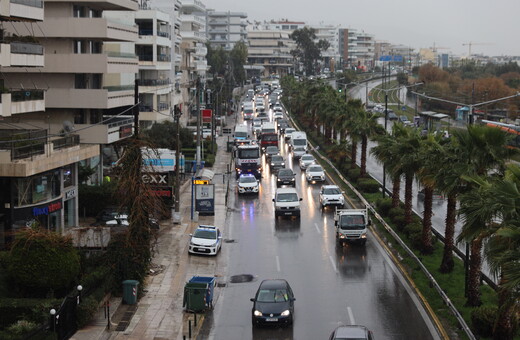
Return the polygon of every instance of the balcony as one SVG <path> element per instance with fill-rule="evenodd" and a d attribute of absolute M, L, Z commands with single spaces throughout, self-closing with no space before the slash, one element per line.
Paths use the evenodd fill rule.
<path fill-rule="evenodd" d="M 198 0 L 184 0 L 182 1 L 182 5 L 181 7 L 183 11 L 189 11 L 204 12 L 206 11 L 206 7 L 203 2 L 202 2 Z"/>
<path fill-rule="evenodd" d="M 201 43 L 205 41 L 205 33 L 196 31 L 181 31 L 181 33 L 180 33 L 183 40 L 194 40 Z"/>
<path fill-rule="evenodd" d="M 108 52 L 105 54 L 47 54 L 45 64 L 41 71 L 45 73 L 100 73 L 104 74 L 109 73 L 137 73 L 139 67 L 137 56 L 132 53 Z"/>
<path fill-rule="evenodd" d="M 27 130 L 8 129 L 0 131 L 0 176 L 19 177 L 26 177 L 63 166 L 99 155 L 99 146 L 93 146 L 79 145 L 79 135 L 53 136 L 49 136 L 46 129 L 34 130 Z"/>
<path fill-rule="evenodd" d="M 115 117 L 103 117 L 103 124 L 75 124 L 75 128 L 80 137 L 81 143 L 92 144 L 110 144 L 129 137 L 133 135 L 133 128 L 134 118 L 126 116 L 119 116 Z"/>
<path fill-rule="evenodd" d="M 132 26 L 112 21 L 106 18 L 84 18 L 68 17 L 66 18 L 59 18 L 46 20 L 39 24 L 42 32 L 45 32 L 45 38 L 67 38 L 71 39 L 94 38 L 109 41 L 135 42 L 138 37 L 138 27 L 135 25 Z M 40 37 L 44 37 L 38 29 L 34 34 Z"/>
<path fill-rule="evenodd" d="M 22 20 L 33 21 L 43 21 L 44 17 L 44 8 L 42 0 L 11 0 L 6 2 L 9 9 L 5 15 L 3 8 L 1 14 L 10 17 L 18 18 Z"/>
<path fill-rule="evenodd" d="M 105 109 L 114 108 L 122 106 L 129 106 L 134 104 L 134 88 L 133 84 L 128 86 L 112 86 L 101 89 L 81 89 L 59 88 L 50 88 L 46 94 L 46 103 L 48 108 L 77 108 L 81 109 L 90 108 Z"/>
<path fill-rule="evenodd" d="M 8 93 L 2 93 L 0 99 L 0 117 L 8 117 L 15 114 L 34 112 L 40 112 L 45 111 L 45 99 L 43 90 L 22 90 L 20 91 L 12 91 Z"/>
<path fill-rule="evenodd" d="M 123 11 L 127 10 L 132 11 L 138 11 L 138 0 L 75 0 L 74 3 L 81 4 L 85 4 L 99 8 L 104 10 L 119 11 Z M 52 2 L 57 3 L 57 2 L 64 3 L 70 3 L 70 0 L 52 0 Z"/>

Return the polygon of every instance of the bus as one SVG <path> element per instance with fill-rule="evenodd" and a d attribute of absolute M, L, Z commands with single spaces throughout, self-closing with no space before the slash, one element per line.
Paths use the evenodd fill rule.
<path fill-rule="evenodd" d="M 520 149 L 520 126 L 512 124 L 510 124 L 499 122 L 487 120 L 482 120 L 482 123 L 487 125 L 487 126 L 499 128 L 512 136 L 508 143 L 508 147 L 514 148 L 516 149 Z"/>

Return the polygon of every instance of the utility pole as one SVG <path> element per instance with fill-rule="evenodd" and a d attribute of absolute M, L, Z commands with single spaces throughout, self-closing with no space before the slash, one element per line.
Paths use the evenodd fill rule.
<path fill-rule="evenodd" d="M 200 168 L 201 164 L 201 122 L 200 101 L 201 85 L 199 76 L 198 78 L 197 76 L 196 83 L 196 94 L 195 96 L 196 100 L 197 122 L 197 133 L 196 154 L 196 165 L 195 172 Z"/>
<path fill-rule="evenodd" d="M 173 110 L 176 123 L 176 151 L 175 174 L 175 194 L 174 192 L 175 198 L 174 204 L 175 210 L 175 216 L 173 216 L 173 223 L 180 223 L 180 215 L 179 217 L 180 209 L 180 153 L 181 149 L 180 142 L 180 118 L 182 111 L 177 104 L 175 105 Z"/>
<path fill-rule="evenodd" d="M 133 109 L 134 117 L 134 135 L 136 139 L 138 139 L 139 131 L 139 84 L 139 80 L 135 78 L 134 87 L 134 105 Z"/>

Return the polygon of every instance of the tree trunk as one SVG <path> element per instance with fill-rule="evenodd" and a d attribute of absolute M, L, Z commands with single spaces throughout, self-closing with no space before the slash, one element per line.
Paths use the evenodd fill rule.
<path fill-rule="evenodd" d="M 482 242 L 481 237 L 471 241 L 470 250 L 470 258 L 468 280 L 468 285 L 467 300 L 466 305 L 475 307 L 481 305 L 480 294 L 480 284 L 481 274 L 482 254 L 481 255 L 482 248 Z"/>
<path fill-rule="evenodd" d="M 352 141 L 351 152 L 351 169 L 355 169 L 356 165 L 357 153 L 357 142 Z"/>
<path fill-rule="evenodd" d="M 433 188 L 426 185 L 425 190 L 424 206 L 423 217 L 422 242 L 422 247 L 421 252 L 424 254 L 431 254 L 433 250 L 432 243 L 432 221 L 431 223 L 432 215 L 433 189 Z"/>
<path fill-rule="evenodd" d="M 405 177 L 405 220 L 406 224 L 410 224 L 412 221 L 412 192 L 413 178 L 413 174 L 406 174 Z"/>
<path fill-rule="evenodd" d="M 441 273 L 449 273 L 453 271 L 454 265 L 453 257 L 454 239 L 454 235 L 456 219 L 456 208 L 457 198 L 455 194 L 449 194 L 447 200 L 447 210 L 445 224 L 445 238 L 443 256 L 442 262 L 440 268 Z"/>
<path fill-rule="evenodd" d="M 498 304 L 498 313 L 497 318 L 494 329 L 493 336 L 493 340 L 513 340 L 514 336 L 514 315 L 511 301 L 512 299 L 514 303 L 514 298 L 509 290 L 503 288 L 504 280 L 502 276 L 499 283 L 499 288 L 498 295 L 499 299 Z"/>
<path fill-rule="evenodd" d="M 366 174 L 366 164 L 367 152 L 368 140 L 367 136 L 363 136 L 362 139 L 361 159 L 361 164 L 360 162 L 361 168 L 361 174 L 360 172 L 361 177 L 364 177 Z"/>
<path fill-rule="evenodd" d="M 393 178 L 392 195 L 392 206 L 393 208 L 397 208 L 399 206 L 400 200 L 400 190 L 401 180 L 401 176 L 395 176 L 397 177 Z"/>

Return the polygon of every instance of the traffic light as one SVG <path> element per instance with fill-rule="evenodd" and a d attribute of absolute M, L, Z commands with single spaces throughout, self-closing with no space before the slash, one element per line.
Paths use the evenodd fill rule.
<path fill-rule="evenodd" d="M 341 93 L 342 93 L 342 88 L 340 88 L 342 87 L 338 88 L 338 92 Z"/>

